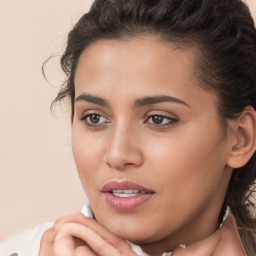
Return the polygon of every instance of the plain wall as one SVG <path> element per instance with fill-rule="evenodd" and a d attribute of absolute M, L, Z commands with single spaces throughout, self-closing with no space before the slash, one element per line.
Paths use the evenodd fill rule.
<path fill-rule="evenodd" d="M 92 1 L 86 0 L 0 0 L 0 147 L 0 240 L 19 231 L 74 211 L 79 211 L 85 202 L 86 198 L 79 181 L 72 155 L 70 143 L 70 132 L 69 113 L 61 114 L 57 112 L 55 117 L 51 115 L 49 107 L 57 92 L 57 88 L 65 78 L 58 65 L 58 57 L 53 58 L 47 65 L 46 72 L 52 86 L 43 78 L 41 67 L 44 61 L 54 53 L 58 55 L 64 50 L 67 33 L 82 14 L 87 11 Z"/>
<path fill-rule="evenodd" d="M 48 63 L 46 73 L 52 85 L 48 84 L 43 77 L 41 71 L 41 65 L 52 54 L 60 54 L 64 49 L 67 33 L 80 16 L 88 9 L 93 0 L 0 0 L 0 241 L 8 236 L 24 229 L 44 222 L 53 220 L 64 214 L 80 210 L 86 199 L 78 178 L 72 155 L 70 143 L 70 133 L 69 112 L 52 117 L 50 113 L 49 107 L 58 90 L 54 88 L 62 82 L 64 77 L 58 65 L 58 56 Z M 256 0 L 248 0 L 255 17 L 256 15 Z"/>

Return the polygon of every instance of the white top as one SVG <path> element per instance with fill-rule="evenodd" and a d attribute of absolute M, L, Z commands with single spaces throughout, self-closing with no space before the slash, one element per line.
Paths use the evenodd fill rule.
<path fill-rule="evenodd" d="M 45 231 L 53 226 L 54 222 L 50 222 L 48 223 L 42 224 L 30 229 L 21 232 L 7 239 L 0 243 L 0 256 L 37 256 L 39 252 L 40 244 L 41 239 L 43 234 Z"/>
<path fill-rule="evenodd" d="M 21 232 L 7 239 L 0 243 L 0 256 L 37 256 L 39 252 L 40 247 L 40 243 L 42 236 L 47 229 L 51 228 L 54 224 L 54 222 L 50 222 L 48 223 L 42 224 L 30 229 Z M 137 255 L 142 256 L 148 256 L 148 254 L 144 253 L 140 247 L 129 242 L 128 242 L 131 246 L 133 250 Z M 91 209 L 89 205 L 85 205 L 82 209 L 82 213 L 87 217 L 93 218 L 93 214 Z M 171 256 L 171 253 L 165 253 L 161 256 Z"/>

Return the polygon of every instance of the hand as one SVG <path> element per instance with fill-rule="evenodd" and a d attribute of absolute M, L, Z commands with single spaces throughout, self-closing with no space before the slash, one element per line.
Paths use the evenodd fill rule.
<path fill-rule="evenodd" d="M 116 236 L 107 230 L 94 219 L 88 218 L 80 213 L 60 218 L 55 223 L 53 227 L 45 232 L 42 238 L 40 246 L 39 256 L 137 256 L 132 250 L 129 244 L 124 240 Z"/>

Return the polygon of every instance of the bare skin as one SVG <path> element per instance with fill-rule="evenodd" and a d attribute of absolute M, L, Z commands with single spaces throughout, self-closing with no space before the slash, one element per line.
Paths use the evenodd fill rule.
<path fill-rule="evenodd" d="M 80 215 L 64 218 L 57 222 L 55 226 L 44 235 L 39 256 L 122 255 L 134 255 L 126 240 L 140 245 L 147 254 L 156 256 L 175 249 L 180 244 L 190 244 L 201 240 L 213 233 L 219 227 L 219 215 L 233 169 L 249 160 L 251 153 L 239 158 L 234 153 L 235 147 L 244 136 L 244 130 L 255 122 L 255 114 L 250 108 L 244 113 L 246 126 L 238 130 L 241 119 L 230 123 L 230 127 L 225 134 L 217 113 L 217 97 L 212 93 L 201 89 L 195 75 L 193 51 L 178 50 L 172 45 L 151 36 L 123 41 L 97 41 L 91 45 L 81 54 L 75 78 L 75 112 L 72 127 L 72 147 L 80 179 L 96 218 L 92 220 Z M 131 210 L 116 210 L 107 203 L 103 186 L 111 181 L 130 181 L 152 190 L 154 195 L 143 204 Z M 255 135 L 252 127 L 250 142 Z M 242 131 L 240 138 L 236 135 L 238 131 Z"/>
<path fill-rule="evenodd" d="M 95 219 L 87 218 L 80 213 L 79 213 L 68 216 L 66 216 L 57 220 L 53 228 L 46 231 L 41 241 L 41 246 L 39 256 L 45 255 L 50 256 L 54 255 L 71 256 L 93 256 L 98 255 L 107 256 L 111 255 L 115 256 L 126 255 L 134 256 L 136 255 L 131 249 L 130 245 L 122 239 L 119 238 L 108 231 L 99 224 Z"/>

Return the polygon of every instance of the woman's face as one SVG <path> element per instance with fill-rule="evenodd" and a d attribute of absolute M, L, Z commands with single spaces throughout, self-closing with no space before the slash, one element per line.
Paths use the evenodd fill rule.
<path fill-rule="evenodd" d="M 75 111 L 72 129 L 72 145 L 75 160 L 81 181 L 97 220 L 114 234 L 139 244 L 168 242 L 170 246 L 179 243 L 189 243 L 205 237 L 215 230 L 218 224 L 218 217 L 232 170 L 226 166 L 228 151 L 228 142 L 219 121 L 216 109 L 216 96 L 200 88 L 195 73 L 193 52 L 175 49 L 173 45 L 148 36 L 124 41 L 101 40 L 92 44 L 81 54 L 75 78 Z"/>

